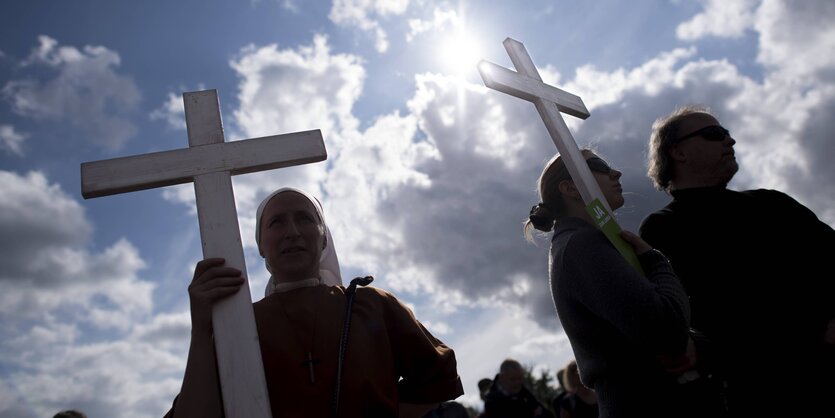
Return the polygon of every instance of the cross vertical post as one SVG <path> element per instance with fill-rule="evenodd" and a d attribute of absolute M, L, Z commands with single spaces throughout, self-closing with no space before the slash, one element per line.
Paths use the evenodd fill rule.
<path fill-rule="evenodd" d="M 231 179 L 231 175 L 247 173 L 325 160 L 327 156 L 321 132 L 317 130 L 229 142 L 224 141 L 217 90 L 183 93 L 189 142 L 189 148 L 166 151 L 85 163 L 81 164 L 82 192 L 84 199 L 190 182 L 194 183 L 197 211 L 204 257 L 224 257 L 228 266 L 239 269 L 246 280 L 237 293 L 215 304 L 213 311 L 213 326 L 215 346 L 225 416 L 232 418 L 270 418 L 271 414 L 239 227 Z"/>
<path fill-rule="evenodd" d="M 204 258 L 215 257 L 224 257 L 226 266 L 240 269 L 247 282 L 233 295 L 214 304 L 212 315 L 218 371 L 225 410 L 267 417 L 271 414 L 258 337 L 252 304 L 230 173 L 221 171 L 195 176 L 193 181 L 198 211 L 198 220 Z M 184 93 L 184 100 L 189 146 L 196 147 L 224 142 L 224 137 L 217 94 L 213 91 Z M 254 396 L 243 394 L 250 391 Z"/>
<path fill-rule="evenodd" d="M 503 44 L 517 72 L 483 60 L 477 65 L 485 86 L 528 101 L 534 104 L 562 158 L 570 175 L 577 187 L 591 217 L 623 256 L 638 270 L 642 270 L 632 248 L 619 237 L 620 228 L 613 217 L 608 203 L 560 113 L 564 112 L 585 120 L 590 115 L 580 97 L 544 83 L 537 69 L 523 44 L 511 38 L 506 38 Z"/>

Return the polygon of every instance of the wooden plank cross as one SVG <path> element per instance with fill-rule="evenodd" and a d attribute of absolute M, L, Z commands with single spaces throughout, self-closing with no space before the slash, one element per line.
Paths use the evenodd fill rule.
<path fill-rule="evenodd" d="M 183 93 L 189 144 L 188 148 L 85 163 L 81 165 L 82 196 L 90 198 L 190 182 L 194 183 L 197 211 L 204 257 L 224 257 L 227 265 L 239 269 L 247 277 L 231 179 L 235 175 L 326 160 L 327 156 L 321 132 L 316 130 L 225 143 L 216 89 Z M 213 330 L 225 416 L 232 418 L 269 418 L 271 414 L 248 280 L 239 291 L 213 307 Z"/>
<path fill-rule="evenodd" d="M 544 83 L 537 69 L 523 44 L 511 38 L 506 38 L 503 44 L 516 70 L 516 72 L 484 60 L 479 62 L 478 67 L 481 76 L 486 86 L 533 103 L 541 117 L 551 138 L 565 162 L 567 169 L 579 191 L 588 211 L 597 224 L 624 257 L 640 271 L 640 266 L 631 247 L 619 237 L 620 228 L 611 214 L 611 209 L 564 120 L 561 111 L 585 120 L 590 115 L 580 97 Z"/>

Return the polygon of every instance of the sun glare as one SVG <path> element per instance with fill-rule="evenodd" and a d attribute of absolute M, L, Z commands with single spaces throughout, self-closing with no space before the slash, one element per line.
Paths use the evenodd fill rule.
<path fill-rule="evenodd" d="M 449 37 L 442 41 L 440 58 L 444 67 L 454 74 L 461 75 L 473 73 L 477 70 L 476 66 L 482 58 L 479 43 L 474 40 L 471 35 L 462 30 L 454 33 Z"/>

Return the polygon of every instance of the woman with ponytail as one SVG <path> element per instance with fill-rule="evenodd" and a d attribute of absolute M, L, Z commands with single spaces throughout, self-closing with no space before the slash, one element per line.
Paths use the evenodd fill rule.
<path fill-rule="evenodd" d="M 653 249 L 637 235 L 627 231 L 622 232 L 623 239 L 633 247 L 646 274 L 642 275 L 626 261 L 600 230 L 595 227 L 576 186 L 570 176 L 562 158 L 556 156 L 546 164 L 538 182 L 540 201 L 532 209 L 524 227 L 525 234 L 530 241 L 534 229 L 547 233 L 552 232 L 549 268 L 552 295 L 559 318 L 571 344 L 578 366 L 582 383 L 598 393 L 600 417 L 674 417 L 687 416 L 677 399 L 677 375 L 691 366 L 685 352 L 688 345 L 689 303 L 683 288 L 664 255 Z M 582 153 L 612 211 L 623 206 L 624 200 L 619 180 L 622 173 L 612 168 L 591 150 L 585 149 Z"/>

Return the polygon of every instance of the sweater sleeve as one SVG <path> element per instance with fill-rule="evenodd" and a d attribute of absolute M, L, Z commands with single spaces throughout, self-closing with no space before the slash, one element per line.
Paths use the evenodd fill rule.
<path fill-rule="evenodd" d="M 457 364 L 454 351 L 432 335 L 415 317 L 412 312 L 390 293 L 377 289 L 383 300 L 386 319 L 386 326 L 390 335 L 396 370 L 401 379 L 398 383 L 398 391 L 401 402 L 416 404 L 436 403 L 457 398 L 463 394 L 463 388 L 457 370 Z"/>
<path fill-rule="evenodd" d="M 638 257 L 648 277 L 643 276 L 630 266 L 599 230 L 582 230 L 573 235 L 567 245 L 564 253 L 566 274 L 573 276 L 571 291 L 577 301 L 612 325 L 635 344 L 644 347 L 657 354 L 682 352 L 685 346 L 690 319 L 690 309 L 687 295 L 666 258 L 660 252 L 653 250 Z"/>

